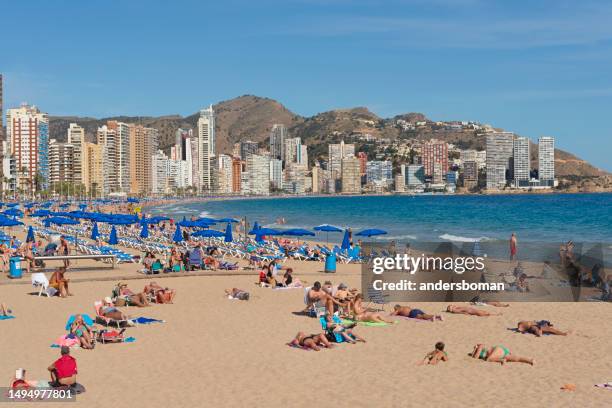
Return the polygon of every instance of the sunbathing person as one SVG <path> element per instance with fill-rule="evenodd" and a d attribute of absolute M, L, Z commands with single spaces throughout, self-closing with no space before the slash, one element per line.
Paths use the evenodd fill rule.
<path fill-rule="evenodd" d="M 62 266 L 55 270 L 51 276 L 49 282 L 49 286 L 57 290 L 60 297 L 72 296 L 69 290 L 69 279 L 65 278 L 66 267 Z"/>
<path fill-rule="evenodd" d="M 442 321 L 443 319 L 441 315 L 433 315 L 427 314 L 420 309 L 412 308 L 408 306 L 402 306 L 397 303 L 394 307 L 394 311 L 389 315 L 394 316 L 401 316 L 416 319 L 433 321 L 438 320 Z"/>
<path fill-rule="evenodd" d="M 429 364 L 430 365 L 436 365 L 440 361 L 448 361 L 448 354 L 444 351 L 445 345 L 443 342 L 437 342 L 433 351 L 429 352 L 417 365 Z"/>
<path fill-rule="evenodd" d="M 473 305 L 487 305 L 497 307 L 509 307 L 510 305 L 506 303 L 499 302 L 486 299 L 481 299 L 480 296 L 476 296 L 469 301 Z"/>
<path fill-rule="evenodd" d="M 567 336 L 570 332 L 564 332 L 553 327 L 552 323 L 545 320 L 539 321 L 520 321 L 517 326 L 518 331 L 521 333 L 533 333 L 536 337 L 540 337 L 544 334 L 551 334 L 556 335 Z"/>
<path fill-rule="evenodd" d="M 172 304 L 176 293 L 174 289 L 171 289 L 158 285 L 154 280 L 147 285 L 145 285 L 143 292 L 144 293 L 150 296 L 150 298 L 154 299 L 156 303 L 165 304 Z"/>
<path fill-rule="evenodd" d="M 322 289 L 320 281 L 316 281 L 308 292 L 307 297 L 308 301 L 306 311 L 308 311 L 315 303 L 320 302 L 324 304 L 328 313 L 334 314 L 334 305 L 338 306 L 342 306 L 342 304 L 336 300 L 330 295 Z"/>
<path fill-rule="evenodd" d="M 129 319 L 129 317 L 115 307 L 110 298 L 106 297 L 103 301 L 103 305 L 100 309 L 100 315 L 107 318 L 114 320 L 120 321 Z"/>
<path fill-rule="evenodd" d="M 141 292 L 142 293 L 135 293 L 128 288 L 126 283 L 122 283 L 120 282 L 117 287 L 118 291 L 117 295 L 125 301 L 127 305 L 132 305 L 140 307 L 144 307 L 149 306 L 149 302 L 145 293 Z"/>
<path fill-rule="evenodd" d="M 363 307 L 362 302 L 363 295 L 360 293 L 356 295 L 354 302 L 352 302 L 353 318 L 352 320 L 364 322 L 368 322 L 381 323 L 381 322 L 388 323 L 395 323 L 390 320 L 386 320 L 380 313 L 369 311 Z"/>
<path fill-rule="evenodd" d="M 91 330 L 84 321 L 82 315 L 77 314 L 74 319 L 70 327 L 70 333 L 74 335 L 79 341 L 82 348 L 87 349 L 93 349 L 94 347 L 92 331 Z"/>
<path fill-rule="evenodd" d="M 311 350 L 319 351 L 321 346 L 327 348 L 331 348 L 332 344 L 329 342 L 324 334 L 312 334 L 307 336 L 304 332 L 298 332 L 294 339 L 289 343 L 292 345 L 300 346 L 304 348 L 313 349 Z"/>
<path fill-rule="evenodd" d="M 490 316 L 495 316 L 502 315 L 502 313 L 498 313 L 490 312 L 484 310 L 480 310 L 472 307 L 464 306 L 449 305 L 446 310 L 448 313 L 461 314 L 479 316 L 483 317 Z"/>
<path fill-rule="evenodd" d="M 354 344 L 357 342 L 366 342 L 365 339 L 359 336 L 352 331 L 356 324 L 357 323 L 353 323 L 349 325 L 346 325 L 339 323 L 334 322 L 332 316 L 328 313 L 325 318 L 326 325 L 325 326 L 327 339 L 332 342 L 336 342 L 336 334 L 338 334 L 347 342 Z"/>
<path fill-rule="evenodd" d="M 241 289 L 237 288 L 233 288 L 229 289 L 225 289 L 225 292 L 226 296 L 236 299 L 245 300 L 249 300 L 250 295 L 249 294 L 249 293 Z"/>
<path fill-rule="evenodd" d="M 470 356 L 476 359 L 480 359 L 491 362 L 500 362 L 502 365 L 506 362 L 519 362 L 534 365 L 535 361 L 531 359 L 517 356 L 512 354 L 509 349 L 503 346 L 499 345 L 492 346 L 491 348 L 487 349 L 484 344 L 477 344 L 474 348 Z"/>

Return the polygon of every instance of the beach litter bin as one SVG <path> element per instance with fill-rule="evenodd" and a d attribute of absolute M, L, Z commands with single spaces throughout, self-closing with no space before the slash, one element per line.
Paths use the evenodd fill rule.
<path fill-rule="evenodd" d="M 335 273 L 336 271 L 336 256 L 335 254 L 331 254 L 326 257 L 325 262 L 325 272 L 328 273 Z"/>
<path fill-rule="evenodd" d="M 21 257 L 11 257 L 9 260 L 9 277 L 13 279 L 15 279 L 22 278 L 21 259 Z"/>

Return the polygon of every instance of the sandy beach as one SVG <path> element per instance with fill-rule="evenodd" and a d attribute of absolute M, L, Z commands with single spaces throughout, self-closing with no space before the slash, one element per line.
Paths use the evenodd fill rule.
<path fill-rule="evenodd" d="M 321 403 L 343 407 L 398 406 L 578 406 L 601 407 L 609 405 L 612 393 L 592 385 L 611 380 L 612 364 L 609 352 L 612 333 L 610 305 L 601 303 L 515 303 L 503 310 L 504 316 L 484 317 L 445 314 L 445 321 L 434 323 L 403 320 L 386 327 L 357 327 L 358 333 L 367 339 L 367 344 L 339 344 L 333 349 L 316 352 L 290 348 L 286 344 L 299 331 L 316 333 L 321 331 L 317 319 L 293 314 L 304 308 L 302 289 L 274 290 L 255 286 L 256 272 L 224 272 L 228 276 L 154 277 L 161 285 L 175 288 L 178 293 L 175 304 L 124 308 L 129 315 L 164 319 L 165 323 L 127 329 L 136 339 L 135 343 L 98 345 L 94 351 L 73 350 L 79 366 L 78 380 L 88 391 L 77 397 L 77 406 L 166 406 L 190 407 L 207 405 L 230 406 L 310 406 Z M 64 299 L 31 296 L 32 287 L 26 284 L 0 284 L 0 299 L 12 307 L 17 318 L 0 322 L 0 359 L 7 384 L 15 368 L 27 368 L 29 380 L 47 379 L 46 368 L 60 353 L 49 345 L 62 334 L 67 317 L 74 313 L 93 313 L 93 302 L 109 295 L 114 285 L 113 276 L 144 277 L 134 272 L 135 265 L 123 265 L 115 270 L 69 272 L 75 296 Z M 288 261 L 302 281 L 328 280 L 360 287 L 360 265 L 339 265 L 337 274 L 323 274 L 321 263 Z M 477 342 L 505 345 L 516 354 L 536 358 L 536 365 L 486 363 L 467 356 Z M 559 328 L 575 330 L 569 337 L 520 335 L 507 330 L 520 319 L 541 319 L 553 321 Z M 415 366 L 437 341 L 445 341 L 450 361 L 436 366 Z M 252 292 L 249 302 L 225 299 L 223 289 L 237 286 Z M 441 313 L 446 305 L 441 303 L 414 304 L 425 311 Z M 132 289 L 139 291 L 147 280 L 128 280 Z M 559 390 L 564 383 L 576 383 L 575 393 Z"/>

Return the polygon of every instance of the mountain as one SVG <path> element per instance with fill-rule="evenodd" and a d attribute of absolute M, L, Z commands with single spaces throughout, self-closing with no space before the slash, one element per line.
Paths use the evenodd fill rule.
<path fill-rule="evenodd" d="M 327 153 L 327 144 L 346 139 L 352 139 L 357 135 L 369 135 L 375 138 L 415 138 L 421 140 L 436 138 L 455 144 L 461 148 L 484 149 L 485 137 L 470 129 L 450 129 L 444 126 L 434 124 L 422 113 L 408 113 L 389 118 L 382 118 L 364 107 L 333 110 L 319 113 L 310 117 L 303 117 L 292 112 L 280 103 L 272 99 L 250 95 L 245 95 L 215 104 L 217 148 L 221 153 L 231 153 L 233 144 L 242 140 L 258 141 L 263 147 L 267 142 L 272 124 L 281 123 L 287 126 L 290 137 L 301 137 L 303 142 L 309 145 L 309 158 L 323 158 Z M 77 123 L 85 128 L 87 140 L 94 140 L 96 129 L 110 120 L 116 120 L 128 123 L 138 123 L 144 126 L 157 128 L 160 132 L 160 148 L 167 151 L 174 143 L 176 129 L 181 128 L 197 130 L 198 111 L 190 116 L 171 115 L 158 117 L 135 117 L 123 116 L 97 119 L 88 117 L 70 117 L 50 116 L 50 137 L 65 141 L 69 123 Z M 570 153 L 556 149 L 556 172 L 559 177 L 576 178 L 588 178 L 601 177 L 609 174 Z M 427 126 L 407 130 L 397 125 L 399 119 L 408 123 L 427 122 Z M 537 162 L 537 146 L 532 145 L 532 161 Z"/>

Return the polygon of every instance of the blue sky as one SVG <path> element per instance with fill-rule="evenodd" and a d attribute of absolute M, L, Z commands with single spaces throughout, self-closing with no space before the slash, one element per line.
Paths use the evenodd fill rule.
<path fill-rule="evenodd" d="M 92 116 L 190 114 L 209 104 L 248 93 L 275 98 L 297 114 L 308 115 L 336 108 L 366 106 L 383 117 L 406 112 L 422 112 L 434 120 L 476 120 L 535 138 L 545 134 L 557 137 L 557 146 L 575 153 L 599 167 L 612 171 L 612 132 L 608 123 L 612 104 L 612 3 L 604 1 L 368 0 L 277 0 L 203 2 L 199 1 L 31 1 L 2 3 L 0 31 L 0 71 L 5 75 L 5 108 L 27 101 L 52 114 Z"/>

